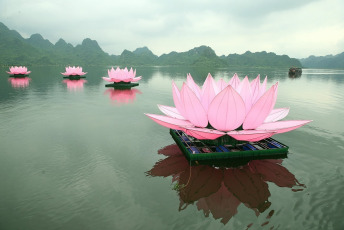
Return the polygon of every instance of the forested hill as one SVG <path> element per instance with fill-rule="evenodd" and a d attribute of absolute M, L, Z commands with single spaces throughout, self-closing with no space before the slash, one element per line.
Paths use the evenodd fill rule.
<path fill-rule="evenodd" d="M 308 58 L 300 59 L 300 63 L 301 62 L 303 67 L 310 68 L 323 68 L 340 69 L 344 69 L 344 52 L 341 53 L 336 55 L 318 56 L 309 56 Z"/>
<path fill-rule="evenodd" d="M 219 67 L 283 67 L 288 68 L 291 66 L 301 67 L 301 63 L 297 59 L 288 57 L 287 55 L 277 55 L 273 53 L 261 52 L 252 53 L 248 51 L 243 54 L 230 54 L 227 56 L 217 56 L 213 49 L 207 46 L 203 46 L 197 47 L 185 52 L 172 52 L 158 56 L 154 54 L 146 47 L 138 48 L 134 51 L 125 50 L 119 55 L 110 55 L 102 50 L 97 41 L 87 38 L 83 40 L 81 44 L 74 46 L 61 38 L 54 44 L 37 33 L 32 35 L 28 38 L 23 38 L 17 31 L 8 29 L 4 24 L 0 22 L 0 66 L 25 65 L 29 66 L 34 65 L 90 65 L 135 66 L 186 66 Z"/>

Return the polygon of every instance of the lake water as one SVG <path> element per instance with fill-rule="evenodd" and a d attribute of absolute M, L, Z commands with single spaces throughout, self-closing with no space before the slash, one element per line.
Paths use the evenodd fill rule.
<path fill-rule="evenodd" d="M 139 86 L 126 91 L 121 91 L 105 88 L 106 82 L 100 78 L 107 75 L 107 67 L 84 67 L 84 71 L 88 72 L 86 81 L 76 82 L 64 81 L 60 72 L 64 72 L 64 67 L 31 67 L 30 81 L 10 81 L 6 72 L 9 68 L 0 68 L 0 230 L 24 229 L 28 230 L 71 229 L 251 229 L 344 229 L 344 123 L 344 70 L 323 70 L 305 69 L 301 77 L 293 79 L 288 77 L 287 70 L 255 69 L 223 69 L 217 70 L 159 67 L 153 68 L 137 68 L 137 75 L 143 76 Z M 144 113 L 161 114 L 156 105 L 160 104 L 173 106 L 171 83 L 173 79 L 180 88 L 189 71 L 198 83 L 202 84 L 209 71 L 216 79 L 223 78 L 229 80 L 236 71 L 241 79 L 247 74 L 251 80 L 258 75 L 268 76 L 268 86 L 280 81 L 276 107 L 291 107 L 287 120 L 308 119 L 315 121 L 296 130 L 273 137 L 290 147 L 288 157 L 280 160 L 256 160 L 237 168 L 218 169 L 207 166 L 190 166 L 175 144 L 167 129 L 151 121 Z M 179 190 L 175 189 L 177 184 L 188 184 Z"/>

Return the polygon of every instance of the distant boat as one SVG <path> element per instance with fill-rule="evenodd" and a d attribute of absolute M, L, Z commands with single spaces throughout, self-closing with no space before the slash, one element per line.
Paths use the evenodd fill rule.
<path fill-rule="evenodd" d="M 291 67 L 289 70 L 289 76 L 292 77 L 300 77 L 302 74 L 302 68 L 298 67 Z"/>

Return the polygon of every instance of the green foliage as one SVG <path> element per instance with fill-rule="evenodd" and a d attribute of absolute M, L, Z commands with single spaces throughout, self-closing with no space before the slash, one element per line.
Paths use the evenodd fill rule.
<path fill-rule="evenodd" d="M 294 58 L 290 58 L 286 55 L 277 55 L 274 53 L 268 53 L 264 51 L 260 52 L 252 53 L 248 51 L 241 55 L 235 54 L 231 54 L 226 57 L 222 57 L 222 59 L 226 61 L 228 66 L 233 66 L 256 67 L 291 67 L 289 66 L 301 67 L 301 63 L 296 59 Z"/>

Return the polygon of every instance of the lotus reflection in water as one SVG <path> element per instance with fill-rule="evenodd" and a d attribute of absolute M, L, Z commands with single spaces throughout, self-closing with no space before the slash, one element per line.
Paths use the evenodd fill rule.
<path fill-rule="evenodd" d="M 30 83 L 31 78 L 25 77 L 21 78 L 9 78 L 9 82 L 10 82 L 13 88 L 24 88 L 29 86 L 29 81 Z"/>
<path fill-rule="evenodd" d="M 199 139 L 204 139 L 213 140 L 225 135 L 228 135 L 237 140 L 242 141 L 258 141 L 272 136 L 275 134 L 287 132 L 300 127 L 310 122 L 310 120 L 299 120 L 281 121 L 289 112 L 289 108 L 274 108 L 277 98 L 278 81 L 270 89 L 266 90 L 267 78 L 261 84 L 259 74 L 255 79 L 250 82 L 247 76 L 241 81 L 236 73 L 229 82 L 225 82 L 222 78 L 217 83 L 209 73 L 201 89 L 188 73 L 186 83 L 184 83 L 180 91 L 174 82 L 172 82 L 172 90 L 175 107 L 158 105 L 159 108 L 166 116 L 152 114 L 145 114 L 158 124 L 172 129 L 181 130 L 189 135 Z"/>
<path fill-rule="evenodd" d="M 108 89 L 103 93 L 109 95 L 111 100 L 117 104 L 126 104 L 134 102 L 136 98 L 136 94 L 142 94 L 142 92 L 140 90 L 136 89 Z"/>
<path fill-rule="evenodd" d="M 83 89 L 84 83 L 87 83 L 87 80 L 83 79 L 75 80 L 66 79 L 62 81 L 64 82 L 62 83 L 66 83 L 68 90 L 72 91 L 76 91 L 81 90 Z"/>
<path fill-rule="evenodd" d="M 269 188 L 268 181 L 280 187 L 291 188 L 293 192 L 303 190 L 305 186 L 299 183 L 293 174 L 281 165 L 282 159 L 254 160 L 238 168 L 215 168 L 207 165 L 191 166 L 189 164 L 176 144 L 172 144 L 158 151 L 159 153 L 168 157 L 157 162 L 151 170 L 146 173 L 149 175 L 155 177 L 159 176 L 163 177 L 172 176 L 172 181 L 179 185 L 178 193 L 180 200 L 179 210 L 185 210 L 189 204 L 196 204 L 198 210 L 202 210 L 205 216 L 209 218 L 210 212 L 214 219 L 220 219 L 223 224 L 226 224 L 233 216 L 237 214 L 239 205 L 243 204 L 254 211 L 257 216 L 261 213 L 265 212 L 271 205 L 269 198 L 271 195 Z"/>

